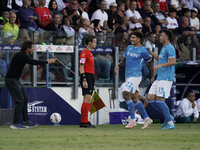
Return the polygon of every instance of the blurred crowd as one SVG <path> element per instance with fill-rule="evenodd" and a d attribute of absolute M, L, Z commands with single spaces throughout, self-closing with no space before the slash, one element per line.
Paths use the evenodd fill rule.
<path fill-rule="evenodd" d="M 32 40 L 35 44 L 52 45 L 74 45 L 85 46 L 84 38 L 89 34 L 97 35 L 97 46 L 119 46 L 119 59 L 121 59 L 127 47 L 130 43 L 129 38 L 132 31 L 139 31 L 143 33 L 145 38 L 142 45 L 148 47 L 153 51 L 156 46 L 158 49 L 158 53 L 161 49 L 162 45 L 159 40 L 160 34 L 164 28 L 172 30 L 174 34 L 174 38 L 171 42 L 175 48 L 176 51 L 177 61 L 188 60 L 192 60 L 193 48 L 196 48 L 196 58 L 200 60 L 200 44 L 199 25 L 200 11 L 198 11 L 200 4 L 199 0 L 115 0 L 0 0 L 0 11 L 1 15 L 0 20 L 0 43 L 7 45 L 21 45 L 26 40 Z M 96 65 L 100 78 L 108 79 L 111 78 L 110 73 L 113 63 L 113 58 L 110 54 L 105 55 L 95 54 Z M 144 74 L 148 74 L 148 69 L 143 69 Z"/>

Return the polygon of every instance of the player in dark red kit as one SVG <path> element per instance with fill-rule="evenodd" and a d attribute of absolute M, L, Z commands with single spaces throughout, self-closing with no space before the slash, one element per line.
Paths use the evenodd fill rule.
<path fill-rule="evenodd" d="M 85 40 L 87 47 L 81 52 L 80 57 L 79 63 L 80 65 L 79 69 L 80 73 L 80 82 L 82 89 L 83 101 L 81 109 L 81 120 L 80 127 L 85 128 L 96 128 L 95 126 L 91 125 L 91 124 L 88 120 L 88 116 L 89 106 L 91 102 L 91 98 L 94 88 L 94 80 L 95 82 L 94 73 L 94 58 L 92 53 L 90 52 L 96 47 L 97 43 L 97 40 L 95 35 L 88 35 Z"/>

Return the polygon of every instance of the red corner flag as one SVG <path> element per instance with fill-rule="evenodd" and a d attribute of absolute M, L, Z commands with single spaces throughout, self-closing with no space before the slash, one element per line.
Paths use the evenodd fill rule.
<path fill-rule="evenodd" d="M 91 103 L 89 107 L 90 115 L 91 115 L 95 112 L 104 107 L 105 107 L 105 104 L 104 103 L 96 91 L 93 93 L 93 95 L 91 101 Z"/>

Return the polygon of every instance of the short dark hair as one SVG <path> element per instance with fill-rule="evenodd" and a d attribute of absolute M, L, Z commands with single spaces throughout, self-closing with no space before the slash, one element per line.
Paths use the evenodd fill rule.
<path fill-rule="evenodd" d="M 136 31 L 132 32 L 132 35 L 130 36 L 134 35 L 138 38 L 140 38 L 140 42 L 142 42 L 144 37 L 143 35 L 144 34 L 138 31 Z"/>
<path fill-rule="evenodd" d="M 171 30 L 165 29 L 163 31 L 167 36 L 169 41 L 171 41 L 173 37 L 173 32 Z"/>
<path fill-rule="evenodd" d="M 190 10 L 187 8 L 182 8 L 182 16 L 184 16 L 184 14 L 189 12 Z"/>
<path fill-rule="evenodd" d="M 186 95 L 187 98 L 190 97 L 190 94 L 195 92 L 191 91 L 188 91 Z"/>
<path fill-rule="evenodd" d="M 24 52 L 28 49 L 26 48 L 31 48 L 33 44 L 33 42 L 31 41 L 27 41 L 23 42 L 23 43 L 21 47 L 21 51 Z"/>
<path fill-rule="evenodd" d="M 60 14 L 56 12 L 56 13 L 53 14 L 52 18 L 53 18 L 57 15 L 61 16 L 60 15 Z"/>
<path fill-rule="evenodd" d="M 85 38 L 85 42 L 87 46 L 88 45 L 90 41 L 92 43 L 95 38 L 98 38 L 94 35 L 89 35 Z"/>
<path fill-rule="evenodd" d="M 91 23 L 95 24 L 94 25 L 94 27 L 97 27 L 100 21 L 99 19 L 94 19 Z"/>
<path fill-rule="evenodd" d="M 177 10 L 175 8 L 171 7 L 169 9 L 169 13 L 177 12 Z"/>

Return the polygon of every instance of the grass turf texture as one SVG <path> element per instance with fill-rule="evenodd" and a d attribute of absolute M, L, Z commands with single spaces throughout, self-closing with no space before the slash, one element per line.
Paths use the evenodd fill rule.
<path fill-rule="evenodd" d="M 63 125 L 59 126 L 44 126 L 40 125 L 33 129 L 29 129 L 13 130 L 8 127 L 10 126 L 0 126 L 0 150 L 67 150 L 121 150 L 131 149 L 138 150 L 191 150 L 200 150 L 200 124 L 194 124 L 176 124 L 176 130 L 161 130 L 161 124 L 154 124 L 150 125 L 147 129 L 143 130 L 141 129 L 142 125 L 138 125 L 130 129 L 125 129 L 123 125 L 102 125 L 96 126 L 97 128 L 93 129 L 79 128 L 79 126 L 67 126 Z"/>

